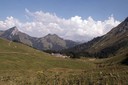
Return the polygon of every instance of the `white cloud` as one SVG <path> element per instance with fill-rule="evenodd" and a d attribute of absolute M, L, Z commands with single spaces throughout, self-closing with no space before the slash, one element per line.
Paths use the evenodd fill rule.
<path fill-rule="evenodd" d="M 26 13 L 26 15 L 25 15 L 28 21 L 28 22 L 23 23 L 11 16 L 12 17 L 7 17 L 5 21 L 0 21 L 0 29 L 6 29 L 11 27 L 16 26 L 22 31 L 26 33 L 27 33 L 32 36 L 41 37 L 47 35 L 49 33 L 53 34 L 57 34 L 62 37 L 66 39 L 77 40 L 83 40 L 87 41 L 93 38 L 93 37 L 100 36 L 106 33 L 112 29 L 113 27 L 117 26 L 120 22 L 116 20 L 115 20 L 113 16 L 110 16 L 107 20 L 101 21 L 96 21 L 90 16 L 86 19 L 81 19 L 83 18 L 79 16 L 75 16 L 68 19 L 61 18 L 57 16 L 55 15 L 57 14 L 46 13 L 42 11 L 31 12 L 27 9 L 25 9 Z M 31 20 L 28 20 L 29 19 Z"/>
<path fill-rule="evenodd" d="M 16 26 L 20 27 L 21 25 L 21 24 L 18 19 L 14 18 L 11 16 L 10 17 L 6 17 L 6 20 L 4 21 L 0 21 L 0 29 L 3 29 L 4 30 L 14 26 Z"/>

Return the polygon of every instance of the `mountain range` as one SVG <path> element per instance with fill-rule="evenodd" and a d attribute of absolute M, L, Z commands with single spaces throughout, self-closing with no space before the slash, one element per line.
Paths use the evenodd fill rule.
<path fill-rule="evenodd" d="M 64 40 L 64 39 L 59 37 L 58 35 L 54 34 L 49 34 L 45 36 L 40 38 L 34 37 L 29 36 L 29 35 L 19 31 L 17 27 L 16 26 L 9 29 L 4 31 L 0 31 L 0 37 L 6 39 L 16 42 L 20 42 L 27 45 L 37 49 L 40 50 L 54 50 L 56 51 L 69 48 L 74 46 L 78 44 L 79 43 L 69 40 Z"/>
<path fill-rule="evenodd" d="M 106 34 L 100 37 L 97 37 L 92 40 L 87 42 L 65 50 L 60 51 L 68 55 L 68 53 L 76 57 L 82 56 L 90 58 L 72 59 L 66 58 L 59 58 L 55 55 L 51 55 L 47 53 L 37 50 L 35 49 L 40 49 L 39 47 L 43 48 L 44 42 L 49 45 L 50 42 L 53 46 L 54 44 L 51 43 L 59 43 L 61 42 L 57 40 L 65 40 L 55 35 L 57 34 L 50 35 L 52 34 L 48 34 L 47 36 L 40 38 L 32 37 L 26 34 L 21 32 L 15 27 L 12 28 L 5 31 L 0 31 L 0 77 L 0 84 L 3 85 L 24 85 L 28 84 L 37 85 L 69 85 L 79 85 L 77 84 L 84 85 L 127 85 L 128 83 L 128 29 L 128 18 L 127 18 L 119 25 Z M 89 57 L 93 57 L 103 58 L 105 59 L 100 59 L 92 58 Z M 66 46 L 68 46 L 73 45 L 71 43 Z M 34 49 L 33 48 L 34 46 L 38 48 Z M 105 57 L 109 57 L 110 58 L 105 58 Z M 23 43 L 25 44 L 20 44 Z"/>
<path fill-rule="evenodd" d="M 49 34 L 45 36 L 40 38 L 34 37 L 32 37 L 24 33 L 19 31 L 16 26 L 9 29 L 5 31 L 0 31 L 0 37 L 13 41 L 18 42 L 20 42 L 27 45 L 37 49 L 40 50 L 52 50 L 62 52 L 60 53 L 65 54 L 74 57 L 78 57 L 82 56 L 87 57 L 93 57 L 104 58 L 119 55 L 127 55 L 128 53 L 126 50 L 128 50 L 128 16 L 125 20 L 116 27 L 115 27 L 106 34 L 102 36 L 98 37 L 95 38 L 90 41 L 86 42 L 82 44 L 80 44 L 76 42 L 69 40 L 64 40 L 64 39 L 59 37 L 58 35 L 54 34 Z"/>
<path fill-rule="evenodd" d="M 114 56 L 116 55 L 120 55 L 124 53 L 123 51 L 125 50 L 123 49 L 127 50 L 126 49 L 128 50 L 128 16 L 125 20 L 116 27 L 115 27 L 106 34 L 102 36 L 98 37 L 95 38 L 90 41 L 87 42 L 76 46 L 62 51 L 60 52 L 67 54 L 67 55 L 71 55 L 75 57 L 82 56 L 97 57 L 101 58 Z M 128 52 L 125 51 L 126 55 Z"/>

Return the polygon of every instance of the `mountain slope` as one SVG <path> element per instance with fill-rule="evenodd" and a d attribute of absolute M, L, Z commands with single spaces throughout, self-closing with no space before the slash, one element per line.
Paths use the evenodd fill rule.
<path fill-rule="evenodd" d="M 92 40 L 88 42 L 74 47 L 65 51 L 68 53 L 72 53 L 71 52 L 80 56 L 85 56 L 100 57 L 107 57 L 116 55 L 120 50 L 121 49 L 128 49 L 128 16 L 123 22 L 116 27 L 111 30 L 111 31 L 104 35 L 100 37 L 95 38 Z"/>
<path fill-rule="evenodd" d="M 100 39 L 98 42 L 93 45 L 92 46 L 92 47 L 88 49 L 89 54 L 90 53 L 94 53 L 99 54 L 96 56 L 100 56 L 102 57 L 107 56 L 105 57 L 109 56 L 113 55 L 112 56 L 117 54 L 121 48 L 122 50 L 126 48 L 127 50 L 128 48 L 128 16 L 123 22 L 116 27 L 114 28 Z"/>
<path fill-rule="evenodd" d="M 126 18 L 123 22 L 116 27 L 114 28 L 109 32 L 105 35 L 104 34 L 103 38 L 98 41 L 98 42 L 93 45 L 92 46 L 89 50 L 93 52 L 97 52 L 100 51 L 105 48 L 118 44 L 126 41 L 127 43 L 128 39 L 128 18 Z"/>
<path fill-rule="evenodd" d="M 56 50 L 56 51 L 68 48 L 72 47 L 76 45 L 77 45 L 77 43 L 73 41 L 69 40 L 65 40 L 59 37 L 59 36 L 55 34 L 51 35 L 53 34 L 49 34 L 44 37 L 38 39 L 38 44 L 34 44 L 37 45 L 33 47 L 36 47 L 37 46 L 39 50 Z"/>
<path fill-rule="evenodd" d="M 4 31 L 1 31 L 0 29 L 0 35 L 2 35 Z"/>
<path fill-rule="evenodd" d="M 15 41 L 20 42 L 35 48 L 39 50 L 60 50 L 75 46 L 76 45 L 79 43 L 73 42 L 75 41 L 65 40 L 54 34 L 53 35 L 49 34 L 47 36 L 40 38 L 32 37 L 24 33 L 20 32 L 17 28 L 18 27 L 13 27 L 5 31 L 0 33 L 0 37 L 13 41 Z"/>
<path fill-rule="evenodd" d="M 32 41 L 34 38 L 24 33 L 20 32 L 17 28 L 18 27 L 14 27 L 10 28 L 10 29 L 3 32 L 0 36 L 1 37 L 12 41 L 16 41 L 21 42 L 30 46 L 32 46 Z"/>

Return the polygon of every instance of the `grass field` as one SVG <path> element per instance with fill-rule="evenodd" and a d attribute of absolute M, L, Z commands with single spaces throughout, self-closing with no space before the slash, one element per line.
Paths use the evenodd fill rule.
<path fill-rule="evenodd" d="M 113 57 L 114 58 L 102 59 L 103 60 L 86 58 L 78 59 L 70 59 L 58 58 L 32 48 L 19 43 L 16 43 L 1 39 L 0 40 L 0 85 L 128 85 L 128 66 L 120 64 L 121 61 L 127 57 L 125 54 L 125 53 L 121 55 Z M 127 49 L 123 51 L 123 52 L 127 52 Z"/>

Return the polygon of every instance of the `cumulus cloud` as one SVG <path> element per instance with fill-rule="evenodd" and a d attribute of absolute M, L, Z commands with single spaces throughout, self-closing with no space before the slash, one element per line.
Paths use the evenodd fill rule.
<path fill-rule="evenodd" d="M 12 17 L 7 17 L 5 21 L 0 21 L 0 29 L 7 29 L 13 26 L 17 26 L 20 30 L 32 36 L 41 37 L 42 37 L 50 33 L 52 34 L 56 34 L 66 39 L 77 40 L 81 41 L 82 40 L 88 41 L 89 40 L 95 37 L 100 36 L 106 33 L 112 29 L 113 27 L 117 26 L 120 22 L 116 20 L 115 20 L 113 16 L 108 17 L 108 19 L 103 21 L 98 21 L 94 20 L 90 15 L 87 19 L 81 19 L 83 18 L 79 16 L 75 16 L 68 19 L 58 17 L 56 14 L 53 14 L 46 12 L 41 11 L 31 12 L 27 9 L 25 9 L 26 13 L 26 15 L 25 15 L 28 21 L 24 22 L 21 22 L 17 19 L 11 16 Z"/>
<path fill-rule="evenodd" d="M 16 26 L 20 27 L 21 25 L 20 21 L 18 19 L 14 18 L 11 16 L 10 17 L 6 17 L 6 20 L 4 21 L 0 21 L 0 29 L 3 29 L 4 30 L 14 26 Z"/>

